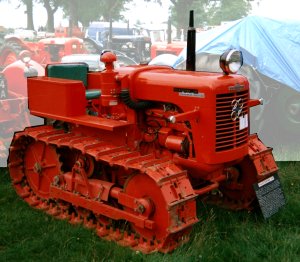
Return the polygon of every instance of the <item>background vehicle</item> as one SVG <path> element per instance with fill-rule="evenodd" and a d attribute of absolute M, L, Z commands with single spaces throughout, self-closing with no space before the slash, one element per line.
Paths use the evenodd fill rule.
<path fill-rule="evenodd" d="M 0 67 L 4 67 L 12 63 L 18 59 L 20 52 L 26 50 L 30 52 L 32 59 L 36 61 L 40 64 L 45 65 L 52 62 L 59 62 L 62 56 L 73 54 L 81 53 L 85 53 L 87 52 L 84 47 L 83 40 L 79 38 L 48 38 L 42 39 L 37 42 L 27 42 L 15 37 L 11 37 L 6 39 L 2 46 L 0 50 Z"/>
<path fill-rule="evenodd" d="M 112 28 L 110 29 L 110 22 L 94 22 L 87 28 L 85 37 L 93 39 L 102 49 L 111 49 L 116 50 L 125 54 L 132 59 L 134 59 L 137 63 L 141 62 L 150 61 L 150 55 L 151 41 L 150 37 L 145 36 L 141 35 L 137 29 L 129 27 L 128 23 L 112 23 Z"/>
<path fill-rule="evenodd" d="M 186 41 L 184 41 L 184 37 L 182 35 L 182 39 L 176 39 L 176 29 L 171 25 L 171 21 L 168 21 L 168 24 L 154 25 L 152 24 L 143 26 L 143 30 L 151 39 L 151 59 L 153 59 L 159 55 L 166 54 L 170 54 L 178 56 L 181 52 L 186 46 Z"/>
<path fill-rule="evenodd" d="M 151 49 L 151 57 L 152 59 L 159 55 L 166 54 L 170 54 L 178 56 L 186 46 L 186 42 L 182 41 L 174 41 L 169 43 L 167 42 L 157 42 L 152 44 Z"/>
<path fill-rule="evenodd" d="M 22 53 L 22 60 L 19 60 L 7 66 L 0 74 L 0 136 L 1 140 L 0 159 L 0 167 L 6 167 L 7 165 L 8 150 L 15 131 L 23 130 L 26 126 L 42 124 L 44 120 L 30 115 L 28 110 L 27 87 L 27 77 L 38 76 L 44 76 L 44 68 L 36 62 L 32 60 L 28 60 L 28 53 Z"/>
<path fill-rule="evenodd" d="M 110 23 L 108 22 L 92 22 L 87 29 L 85 35 L 86 38 L 90 38 L 96 41 L 105 48 L 109 39 Z M 135 33 L 133 28 L 129 27 L 129 24 L 125 23 L 118 23 L 114 22 L 113 24 L 112 22 L 112 35 L 134 35 Z"/>
<path fill-rule="evenodd" d="M 105 64 L 100 61 L 100 54 L 73 54 L 75 55 L 71 55 L 62 57 L 61 62 L 64 63 L 78 63 L 80 62 L 87 63 L 89 68 L 89 71 L 101 71 L 105 69 Z M 124 54 L 120 52 L 116 51 L 111 51 L 116 54 L 117 58 L 117 60 L 114 67 L 133 65 L 137 64 L 135 61 Z"/>

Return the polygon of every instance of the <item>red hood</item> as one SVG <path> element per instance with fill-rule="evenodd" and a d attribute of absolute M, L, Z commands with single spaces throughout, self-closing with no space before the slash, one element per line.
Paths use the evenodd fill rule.
<path fill-rule="evenodd" d="M 28 75 L 28 71 L 29 72 L 31 73 L 30 76 L 36 75 L 39 76 L 44 76 L 45 74 L 45 70 L 41 65 L 36 62 L 32 60 L 26 65 L 25 63 L 20 60 L 17 61 L 7 66 L 2 72 L 6 78 L 8 89 L 9 92 L 13 92 L 21 95 L 27 97 L 27 77 L 24 75 Z"/>

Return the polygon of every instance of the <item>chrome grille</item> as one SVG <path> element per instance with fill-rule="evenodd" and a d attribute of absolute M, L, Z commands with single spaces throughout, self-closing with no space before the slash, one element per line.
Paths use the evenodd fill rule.
<path fill-rule="evenodd" d="M 248 90 L 237 92 L 232 93 L 220 94 L 216 94 L 216 152 L 218 152 L 233 149 L 243 145 L 248 142 L 248 127 L 240 129 L 240 117 L 245 115 L 249 113 L 248 106 Z M 238 105 L 240 108 L 243 103 L 243 107 L 240 111 L 239 117 L 235 121 L 232 115 L 234 110 L 234 105 L 237 105 L 235 101 L 239 101 Z"/>

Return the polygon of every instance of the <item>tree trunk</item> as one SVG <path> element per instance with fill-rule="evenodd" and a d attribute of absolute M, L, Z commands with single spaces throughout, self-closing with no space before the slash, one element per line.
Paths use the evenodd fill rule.
<path fill-rule="evenodd" d="M 195 0 L 182 0 L 174 1 L 176 0 L 171 0 L 174 9 L 177 16 L 176 30 L 177 32 L 177 38 L 180 39 L 181 33 L 182 28 L 184 33 L 184 38 L 186 38 L 186 31 L 188 27 L 189 17 L 188 19 L 189 13 L 189 12 L 194 1 Z"/>
<path fill-rule="evenodd" d="M 74 1 L 70 0 L 69 1 L 69 9 L 70 13 L 69 22 L 69 36 L 71 37 L 73 34 L 73 29 L 74 27 L 78 27 L 78 20 L 79 22 L 78 13 L 78 9 L 77 0 Z"/>
<path fill-rule="evenodd" d="M 33 4 L 32 0 L 23 0 L 25 5 L 26 5 L 27 22 L 27 29 L 30 30 L 34 30 L 33 15 Z"/>
<path fill-rule="evenodd" d="M 53 32 L 55 31 L 54 26 L 54 14 L 53 12 L 49 12 L 47 11 L 48 18 L 47 19 L 47 31 L 49 32 Z"/>
<path fill-rule="evenodd" d="M 44 1 L 44 6 L 47 12 L 47 31 L 50 32 L 54 32 L 54 14 L 57 10 L 58 7 L 56 6 L 52 9 L 51 5 L 50 4 L 50 0 L 44 0 L 43 3 Z"/>

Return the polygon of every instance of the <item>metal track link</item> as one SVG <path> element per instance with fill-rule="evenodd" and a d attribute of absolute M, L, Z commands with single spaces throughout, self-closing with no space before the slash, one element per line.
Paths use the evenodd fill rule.
<path fill-rule="evenodd" d="M 17 192 L 28 204 L 37 209 L 42 210 L 48 214 L 61 219 L 66 219 L 72 224 L 82 224 L 88 228 L 95 229 L 99 237 L 110 241 L 114 241 L 123 246 L 129 247 L 140 252 L 147 253 L 158 251 L 166 253 L 171 251 L 182 244 L 188 241 L 191 228 L 198 220 L 195 214 L 195 195 L 189 183 L 186 172 L 177 167 L 169 158 L 160 159 L 156 159 L 154 155 L 141 155 L 139 151 L 131 151 L 125 146 L 116 146 L 110 143 L 103 141 L 96 137 L 80 135 L 65 132 L 61 130 L 56 130 L 50 126 L 42 126 L 40 127 L 28 128 L 23 132 L 16 134 L 10 152 L 9 167 L 14 186 Z M 127 170 L 134 170 L 147 175 L 153 180 L 161 190 L 167 206 L 166 213 L 173 216 L 179 220 L 170 222 L 167 230 L 169 233 L 165 240 L 161 241 L 155 239 L 146 239 L 138 233 L 132 232 L 131 228 L 112 219 L 108 219 L 89 210 L 75 206 L 62 200 L 46 199 L 37 195 L 31 187 L 24 172 L 24 155 L 27 145 L 31 145 L 32 141 L 39 141 L 52 146 L 59 148 L 63 146 L 78 150 L 83 154 L 91 156 L 97 161 L 102 161 L 110 165 L 120 166 Z"/>

